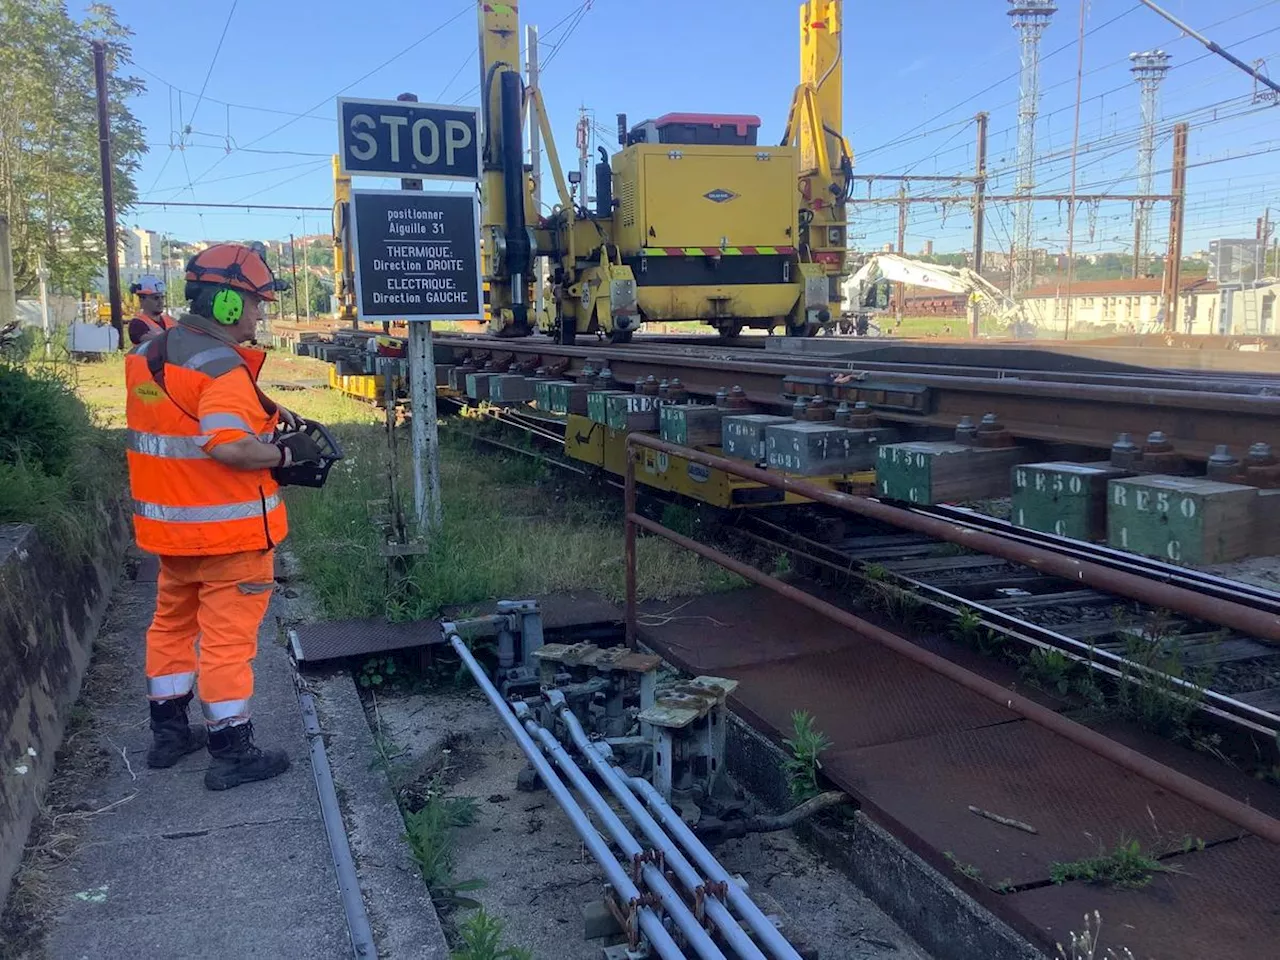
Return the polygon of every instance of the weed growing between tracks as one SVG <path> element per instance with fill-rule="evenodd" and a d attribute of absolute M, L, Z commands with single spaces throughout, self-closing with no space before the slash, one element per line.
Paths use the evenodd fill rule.
<path fill-rule="evenodd" d="M 458 935 L 463 948 L 452 953 L 451 960 L 533 960 L 533 953 L 526 949 L 501 945 L 505 926 L 500 920 L 490 915 L 481 907 L 458 926 Z"/>
<path fill-rule="evenodd" d="M 1096 856 L 1069 862 L 1056 861 L 1050 865 L 1050 878 L 1054 884 L 1062 884 L 1075 879 L 1096 885 L 1117 887 L 1123 889 L 1138 889 L 1146 886 L 1156 872 L 1177 872 L 1175 868 L 1164 865 L 1156 858 L 1143 852 L 1137 839 L 1126 841 L 1121 841 L 1113 851 Z"/>

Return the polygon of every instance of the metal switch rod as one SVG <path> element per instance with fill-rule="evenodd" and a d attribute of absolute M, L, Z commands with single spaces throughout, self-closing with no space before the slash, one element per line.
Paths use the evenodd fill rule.
<path fill-rule="evenodd" d="M 697 955 L 705 960 L 726 960 L 724 955 L 666 878 L 663 871 L 646 859 L 646 852 L 609 806 L 581 769 L 551 732 L 537 724 L 526 704 L 518 702 L 513 705 L 516 717 L 523 719 L 526 730 L 540 742 L 602 823 L 623 852 L 633 863 L 642 864 L 641 873 L 646 885 L 659 900 Z"/>
<path fill-rule="evenodd" d="M 569 818 L 571 824 L 604 872 L 609 882 L 626 903 L 636 909 L 641 899 L 641 892 L 611 851 L 607 843 L 586 816 L 574 799 L 572 794 L 521 724 L 460 637 L 455 633 L 449 638 L 451 645 L 495 709 L 546 787 Z M 665 960 L 685 960 L 685 955 L 666 929 L 658 915 L 648 906 L 638 906 L 639 926 L 659 956 Z"/>
<path fill-rule="evenodd" d="M 679 846 L 636 798 L 626 784 L 626 778 L 602 755 L 609 749 L 607 744 L 591 742 L 576 716 L 568 708 L 562 693 L 553 690 L 547 693 L 555 712 L 565 724 L 573 742 L 648 839 L 662 851 L 666 864 L 690 893 L 696 895 L 700 889 L 706 894 L 704 903 L 707 914 L 720 930 L 728 945 L 744 960 L 765 960 L 765 955 L 742 929 L 722 902 L 708 891 L 703 879 L 684 855 Z M 779 936 L 777 930 L 766 918 L 765 922 L 778 941 L 772 945 L 773 955 L 781 960 L 800 960 L 799 954 Z M 714 882 L 723 882 L 720 878 L 728 875 L 721 866 L 717 876 L 707 876 Z"/>

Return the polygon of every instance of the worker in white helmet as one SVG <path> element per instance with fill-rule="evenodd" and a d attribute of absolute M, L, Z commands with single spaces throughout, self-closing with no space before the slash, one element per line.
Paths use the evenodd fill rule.
<path fill-rule="evenodd" d="M 165 283 L 153 275 L 143 275 L 138 281 L 130 286 L 130 292 L 138 297 L 140 306 L 137 315 L 129 321 L 128 332 L 132 344 L 137 345 L 163 332 L 174 325 L 174 320 L 165 311 Z"/>

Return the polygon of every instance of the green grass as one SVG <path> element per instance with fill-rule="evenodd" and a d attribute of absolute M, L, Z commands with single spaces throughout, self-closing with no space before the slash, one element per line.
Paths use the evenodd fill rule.
<path fill-rule="evenodd" d="M 533 960 L 532 952 L 524 948 L 503 945 L 504 925 L 499 919 L 490 915 L 482 907 L 468 916 L 459 926 L 457 935 L 462 948 L 451 953 L 451 960 Z"/>
<path fill-rule="evenodd" d="M 402 573 L 390 582 L 368 504 L 389 495 L 384 429 L 350 422 L 334 424 L 347 458 L 335 465 L 325 489 L 289 489 L 290 544 L 326 617 L 341 619 L 383 616 L 398 621 L 435 617 L 448 604 L 485 604 L 497 599 L 588 589 L 617 602 L 624 594 L 623 539 L 620 504 L 608 493 L 585 482 L 572 482 L 544 465 L 518 455 L 475 451 L 468 440 L 442 429 L 442 486 L 444 521 L 427 554 L 407 559 Z M 667 598 L 730 588 L 742 582 L 735 576 L 660 539 L 644 537 L 638 543 L 638 593 L 643 598 Z M 401 508 L 412 517 L 412 488 L 408 462 L 409 430 L 403 427 L 397 441 L 402 457 Z"/>

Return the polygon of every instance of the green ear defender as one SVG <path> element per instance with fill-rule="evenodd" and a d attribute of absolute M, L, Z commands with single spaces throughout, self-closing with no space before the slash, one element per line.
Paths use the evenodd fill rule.
<path fill-rule="evenodd" d="M 222 325 L 232 325 L 238 322 L 243 315 L 244 307 L 244 300 L 242 295 L 234 289 L 228 287 L 219 290 L 212 299 L 211 310 L 213 319 Z"/>

